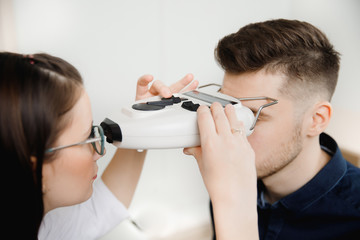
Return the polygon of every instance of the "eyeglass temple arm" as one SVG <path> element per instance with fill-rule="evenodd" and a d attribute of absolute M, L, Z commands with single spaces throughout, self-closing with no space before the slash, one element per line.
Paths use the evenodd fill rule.
<path fill-rule="evenodd" d="M 263 100 L 269 100 L 273 102 L 271 102 L 260 106 L 256 113 L 255 119 L 250 129 L 251 130 L 253 130 L 254 129 L 259 117 L 262 110 L 267 107 L 274 105 L 278 103 L 278 101 L 279 100 L 268 97 L 248 97 L 244 98 L 236 98 L 240 101 L 246 101 Z"/>
<path fill-rule="evenodd" d="M 205 88 L 203 87 L 215 86 L 219 87 L 219 88 L 218 92 L 219 90 L 220 92 L 222 85 L 214 83 L 209 83 L 211 84 L 207 84 L 199 86 L 198 85 L 198 89 Z"/>
<path fill-rule="evenodd" d="M 96 137 L 98 138 L 94 138 L 88 139 L 84 141 L 77 143 L 67 145 L 51 148 L 45 151 L 49 153 L 52 152 L 66 148 L 75 146 L 80 145 L 91 143 L 99 141 L 101 141 L 101 137 Z"/>

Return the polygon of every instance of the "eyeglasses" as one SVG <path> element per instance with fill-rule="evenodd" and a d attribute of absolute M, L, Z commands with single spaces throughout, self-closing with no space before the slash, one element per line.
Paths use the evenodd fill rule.
<path fill-rule="evenodd" d="M 75 146 L 80 145 L 91 143 L 91 144 L 96 152 L 100 155 L 103 155 L 105 147 L 104 146 L 104 141 L 105 137 L 104 136 L 104 132 L 101 126 L 92 126 L 90 137 L 87 140 L 80 142 L 72 144 L 60 146 L 48 149 L 46 152 L 49 153 L 66 148 Z"/>
<path fill-rule="evenodd" d="M 256 112 L 255 118 L 250 129 L 251 130 L 253 130 L 254 129 L 257 122 L 260 114 L 263 109 L 267 107 L 271 106 L 278 103 L 278 100 L 273 98 L 267 97 L 246 97 L 244 98 L 236 98 L 240 101 L 248 101 L 261 100 L 265 100 L 270 101 L 269 103 L 262 105 L 259 108 Z M 210 83 L 210 84 L 203 85 L 198 87 L 199 89 L 211 86 L 215 86 L 219 88 L 217 91 L 218 92 L 222 91 L 221 90 L 222 85 L 214 83 Z"/>

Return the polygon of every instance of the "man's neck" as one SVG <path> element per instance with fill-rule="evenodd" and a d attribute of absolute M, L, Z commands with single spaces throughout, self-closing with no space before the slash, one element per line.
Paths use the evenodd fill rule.
<path fill-rule="evenodd" d="M 304 145 L 302 150 L 298 156 L 290 163 L 285 167 L 278 172 L 268 177 L 262 179 L 263 182 L 266 188 L 265 195 L 266 200 L 270 203 L 273 203 L 290 194 L 294 192 L 299 189 L 312 179 L 328 162 L 332 158 L 321 149 L 318 137 L 310 140 Z"/>

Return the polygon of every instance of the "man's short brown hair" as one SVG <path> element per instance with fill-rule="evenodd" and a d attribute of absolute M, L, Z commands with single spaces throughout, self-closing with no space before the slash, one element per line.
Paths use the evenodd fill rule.
<path fill-rule="evenodd" d="M 270 71 L 280 71 L 285 74 L 287 81 L 279 91 L 297 99 L 307 98 L 315 95 L 319 95 L 330 101 L 336 87 L 340 62 L 339 53 L 334 50 L 333 46 L 321 31 L 309 23 L 293 20 L 278 19 L 269 21 L 250 24 L 243 27 L 237 32 L 229 35 L 220 40 L 215 51 L 215 58 L 226 73 L 239 74 L 247 72 L 255 72 L 262 69 Z"/>

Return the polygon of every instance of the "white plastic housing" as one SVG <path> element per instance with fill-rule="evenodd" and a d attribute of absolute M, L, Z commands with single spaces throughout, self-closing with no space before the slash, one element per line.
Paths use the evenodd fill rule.
<path fill-rule="evenodd" d="M 197 120 L 197 112 L 187 110 L 181 107 L 182 102 L 154 111 L 142 111 L 133 109 L 132 106 L 122 108 L 121 115 L 114 119 L 110 119 L 118 124 L 122 133 L 122 142 L 114 142 L 115 147 L 133 149 L 156 149 L 179 148 L 201 146 Z M 232 101 L 235 108 L 238 119 L 244 123 L 247 137 L 253 132 L 250 129 L 254 120 L 254 114 L 250 109 L 242 105 L 240 101 L 229 96 L 216 92 L 211 95 Z M 211 103 L 202 101 L 198 99 L 192 98 L 183 94 L 174 94 L 175 97 L 185 98 L 194 103 L 211 106 Z M 136 103 L 161 100 L 160 96 L 137 101 Z"/>

